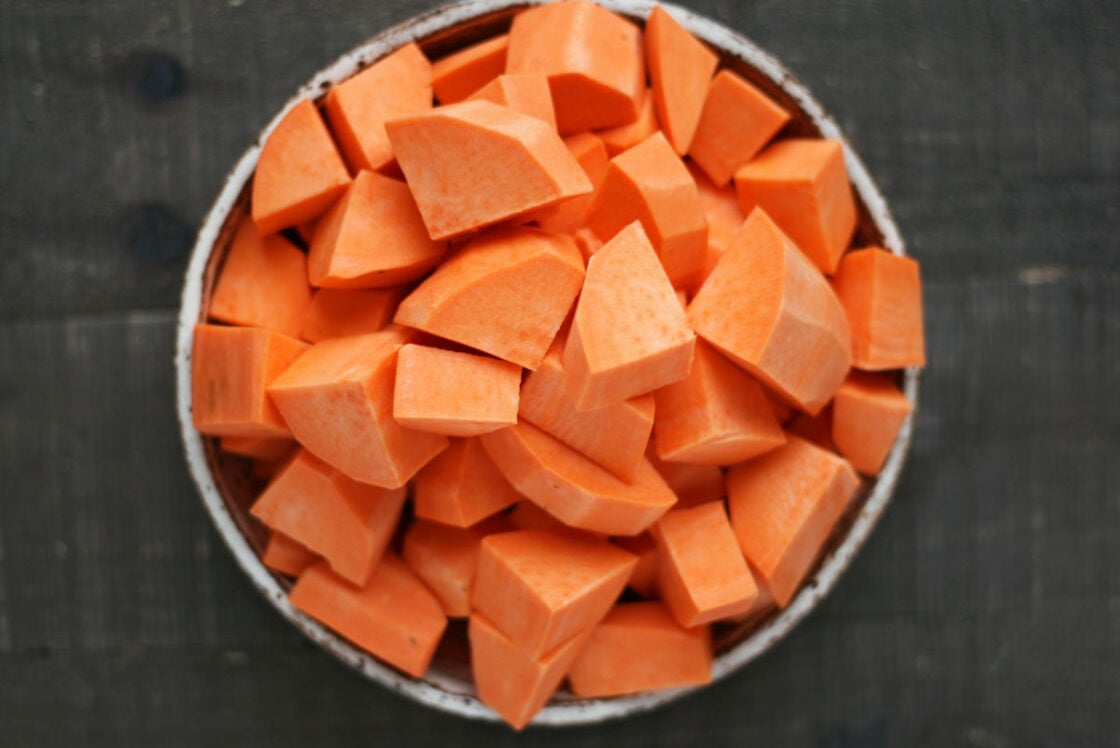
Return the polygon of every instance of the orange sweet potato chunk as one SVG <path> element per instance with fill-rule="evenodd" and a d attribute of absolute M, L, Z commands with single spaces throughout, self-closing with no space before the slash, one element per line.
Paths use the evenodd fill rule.
<path fill-rule="evenodd" d="M 473 609 L 484 616 L 520 649 L 533 657 L 540 657 L 593 626 L 605 615 L 624 587 L 637 560 L 634 556 L 603 540 L 580 536 L 564 529 L 528 529 L 488 536 L 483 539 L 471 600 Z"/>
<path fill-rule="evenodd" d="M 760 206 L 821 271 L 829 275 L 834 273 L 856 227 L 856 208 L 845 165 L 842 145 L 839 141 L 819 139 L 789 139 L 776 142 L 734 173 L 735 185 L 744 213 Z"/>
<path fill-rule="evenodd" d="M 526 227 L 492 229 L 469 242 L 402 301 L 394 318 L 397 324 L 415 328 L 468 346 L 530 369 L 539 366 L 569 311 L 583 280 L 583 263 L 573 241 L 567 237 Z"/>
<path fill-rule="evenodd" d="M 676 497 L 660 476 L 646 460 L 641 462 L 632 481 L 624 481 L 548 434 L 525 422 L 480 437 L 487 452 L 509 482 L 522 494 L 571 527 L 613 535 L 632 535 L 644 531 L 676 501 Z"/>
<path fill-rule="evenodd" d="M 646 55 L 658 119 L 667 138 L 677 154 L 683 155 L 688 152 L 699 122 L 709 82 L 719 62 L 718 57 L 660 6 L 655 6 L 646 24 L 644 34 Z"/>
<path fill-rule="evenodd" d="M 261 557 L 262 563 L 269 569 L 288 576 L 297 577 L 312 564 L 319 560 L 319 556 L 301 544 L 280 532 L 272 531 Z"/>
<path fill-rule="evenodd" d="M 749 162 L 790 119 L 789 113 L 756 87 L 732 71 L 722 70 L 711 80 L 696 132 L 688 152 L 690 156 L 717 187 L 727 186 L 735 172 Z"/>
<path fill-rule="evenodd" d="M 476 44 L 435 61 L 432 66 L 432 82 L 435 96 L 442 105 L 463 101 L 505 70 L 509 38 L 506 33 Z"/>
<path fill-rule="evenodd" d="M 591 191 L 589 179 L 553 128 L 538 118 L 480 99 L 445 106 L 392 120 L 385 124 L 390 141 L 432 240 L 448 239 Z"/>
<path fill-rule="evenodd" d="M 268 391 L 297 440 L 315 455 L 355 480 L 387 488 L 401 487 L 424 465 L 447 446 L 447 437 L 411 430 L 399 425 L 392 417 L 394 383 L 398 349 L 409 340 L 408 332 L 397 328 L 366 335 L 330 339 L 317 343 L 272 383 Z"/>
<path fill-rule="evenodd" d="M 297 103 L 278 123 L 262 146 L 252 185 L 251 214 L 258 231 L 263 235 L 275 233 L 284 228 L 316 220 L 342 193 L 350 181 L 350 175 L 327 128 L 314 104 L 306 99 Z"/>
<path fill-rule="evenodd" d="M 741 228 L 730 248 L 726 251 L 689 305 L 687 317 L 698 335 L 805 412 L 816 414 L 831 399 L 847 374 L 851 361 L 850 333 L 845 313 L 827 281 L 762 209 L 755 209 Z"/>
<path fill-rule="evenodd" d="M 202 434 L 227 437 L 287 438 L 291 434 L 285 421 L 267 394 L 266 389 L 287 367 L 309 348 L 306 343 L 264 328 L 230 327 L 200 324 L 195 326 L 192 350 L 192 396 L 191 409 L 194 426 Z"/>
<path fill-rule="evenodd" d="M 843 458 L 792 435 L 786 445 L 763 456 L 730 468 L 727 479 L 728 498 L 732 527 L 742 552 L 780 607 L 787 607 L 808 574 L 838 520 L 855 495 L 860 481 L 849 463 Z"/>
<path fill-rule="evenodd" d="M 461 528 L 471 526 L 519 501 L 522 495 L 503 477 L 477 438 L 467 439 L 452 439 L 448 448 L 419 471 L 414 482 L 414 508 L 417 517 Z"/>
<path fill-rule="evenodd" d="M 586 640 L 590 630 L 577 635 L 542 656 L 534 656 L 512 641 L 481 614 L 476 613 L 471 616 L 468 628 L 473 678 L 481 701 L 494 710 L 513 728 L 519 730 L 527 725 L 557 689 Z"/>
<path fill-rule="evenodd" d="M 311 301 L 312 292 L 308 282 L 307 257 L 283 236 L 261 236 L 252 221 L 244 220 L 238 228 L 215 285 L 208 310 L 210 319 L 235 325 L 270 328 L 292 337 L 299 337 L 302 320 Z"/>
<path fill-rule="evenodd" d="M 647 451 L 647 458 L 678 497 L 678 501 L 674 508 L 688 508 L 701 503 L 719 500 L 725 495 L 724 471 L 719 467 L 711 465 L 698 465 L 683 463 L 664 462 L 657 458 L 656 438 L 653 438 Z"/>
<path fill-rule="evenodd" d="M 652 92 L 647 87 L 640 93 L 637 118 L 632 122 L 596 131 L 595 135 L 603 142 L 608 155 L 612 158 L 644 141 L 659 131 L 659 126 Z"/>
<path fill-rule="evenodd" d="M 378 171 L 391 164 L 394 157 L 384 126 L 386 120 L 432 107 L 432 66 L 415 42 L 410 42 L 329 90 L 325 100 L 326 117 L 352 172 L 364 170 Z"/>
<path fill-rule="evenodd" d="M 426 672 L 447 624 L 447 620 L 437 599 L 409 567 L 396 555 L 389 553 L 384 556 L 365 585 L 356 587 L 335 575 L 325 563 L 315 564 L 302 573 L 288 596 L 294 607 L 331 628 L 347 639 L 393 666 L 418 679 Z"/>
<path fill-rule="evenodd" d="M 540 119 L 554 129 L 556 128 L 556 119 L 547 77 L 539 73 L 501 74 L 471 95 L 469 100 L 486 100 Z"/>
<path fill-rule="evenodd" d="M 670 614 L 661 602 L 618 603 L 593 630 L 571 666 L 569 678 L 574 694 L 586 698 L 605 698 L 661 689 L 705 684 L 711 681 L 712 656 L 710 634 L 707 625 L 684 629 Z"/>
<path fill-rule="evenodd" d="M 866 370 L 881 370 L 925 365 L 926 359 L 923 327 L 920 271 L 918 263 L 911 258 L 895 255 L 876 246 L 850 252 L 844 257 L 832 282 L 833 288 L 845 309 L 852 331 L 852 350 L 853 366 Z"/>
<path fill-rule="evenodd" d="M 655 391 L 656 417 L 654 427 L 659 458 L 664 461 L 718 466 L 737 463 L 778 447 L 785 442 L 784 432 L 775 417 L 770 403 L 760 386 L 745 372 L 700 340 L 696 346 L 691 370 L 688 378 Z"/>
<path fill-rule="evenodd" d="M 700 279 L 689 291 L 694 294 L 713 269 L 721 256 L 731 244 L 746 218 L 739 204 L 735 190 L 732 186 L 717 187 L 698 166 L 690 162 L 687 165 L 696 185 L 708 227 L 707 249 Z"/>
<path fill-rule="evenodd" d="M 757 586 L 738 545 L 722 501 L 715 501 L 689 508 L 670 511 L 653 526 L 651 533 L 658 547 L 658 585 L 662 598 L 681 626 L 692 627 L 750 611 L 758 592 Z"/>
<path fill-rule="evenodd" d="M 541 229 L 552 232 L 574 234 L 584 227 L 587 211 L 593 199 L 594 192 L 568 199 L 535 213 L 536 220 Z M 605 177 L 609 164 L 609 157 L 603 141 L 594 134 L 583 132 L 564 138 L 564 142 L 591 182 L 593 189 L 597 189 Z"/>
<path fill-rule="evenodd" d="M 838 450 L 860 473 L 873 476 L 879 473 L 907 417 L 912 410 L 912 404 L 888 376 L 853 371 L 837 393 L 833 405 L 832 436 Z"/>
<path fill-rule="evenodd" d="M 634 222 L 618 233 L 591 257 L 563 355 L 563 367 L 568 379 L 568 388 L 577 409 L 587 410 L 609 406 L 686 378 L 691 364 L 695 338 L 666 274 L 640 224 Z"/>
<path fill-rule="evenodd" d="M 393 417 L 402 425 L 422 431 L 461 437 L 474 436 L 515 424 L 517 419 L 522 368 L 518 365 L 488 357 L 406 343 L 399 351 L 394 393 Z"/>
<path fill-rule="evenodd" d="M 405 296 L 405 289 L 399 288 L 371 289 L 324 289 L 316 291 L 302 321 L 300 338 L 312 343 L 330 338 L 351 336 L 381 331 L 389 324 L 400 301 Z"/>
<path fill-rule="evenodd" d="M 476 569 L 482 535 L 473 530 L 420 520 L 413 523 L 405 534 L 402 549 L 402 557 L 438 598 L 448 618 L 466 618 L 470 613 L 470 592 Z"/>
<path fill-rule="evenodd" d="M 587 224 L 604 242 L 608 241 L 633 221 L 640 221 L 673 286 L 687 289 L 696 283 L 702 274 L 707 248 L 707 223 L 695 182 L 661 133 L 656 134 L 612 159 L 605 179 L 595 195 L 587 214 Z"/>
<path fill-rule="evenodd" d="M 301 450 L 274 479 L 252 506 L 250 513 L 274 531 L 282 533 L 327 560 L 334 572 L 355 585 L 363 585 L 386 549 L 399 521 L 406 496 L 404 489 L 384 489 L 351 480 L 305 450 Z"/>
<path fill-rule="evenodd" d="M 357 176 L 344 195 L 319 221 L 311 243 L 308 258 L 308 271 L 311 284 L 321 287 L 349 289 L 392 286 L 413 281 L 427 273 L 444 255 L 445 243 L 430 239 L 408 186 L 397 180 L 364 169 Z"/>
<path fill-rule="evenodd" d="M 640 29 L 630 21 L 590 2 L 575 0 L 533 7 L 516 14 L 510 30 L 506 73 L 542 73 L 548 76 L 560 134 L 611 127 L 632 122 L 637 116 L 638 99 L 645 84 L 645 70 Z"/>
<path fill-rule="evenodd" d="M 550 434 L 624 480 L 633 479 L 642 460 L 654 421 L 654 395 L 646 394 L 612 405 L 580 412 L 570 396 L 562 361 L 563 342 L 558 340 L 537 370 L 529 374 L 522 385 L 518 412 L 521 418 Z"/>

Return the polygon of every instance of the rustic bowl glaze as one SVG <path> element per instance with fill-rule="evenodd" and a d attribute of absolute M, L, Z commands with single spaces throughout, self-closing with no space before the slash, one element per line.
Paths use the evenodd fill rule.
<path fill-rule="evenodd" d="M 258 559 L 265 533 L 246 511 L 261 486 L 252 479 L 245 462 L 218 452 L 217 440 L 201 436 L 192 426 L 190 377 L 193 325 L 205 319 L 213 284 L 239 219 L 247 214 L 250 183 L 263 141 L 287 111 L 299 100 L 320 97 L 326 90 L 405 43 L 416 40 L 432 59 L 506 30 L 514 12 L 527 4 L 516 0 L 467 0 L 435 9 L 380 33 L 313 76 L 282 109 L 234 167 L 200 229 L 185 277 L 176 344 L 177 406 L 187 463 L 205 507 L 240 567 L 277 610 L 312 640 L 363 675 L 424 704 L 468 717 L 492 720 L 498 717 L 476 699 L 470 677 L 463 626 L 453 624 L 426 677 L 418 681 L 385 665 L 293 608 L 286 599 L 290 583 L 268 571 Z M 724 678 L 771 648 L 794 628 L 832 588 L 870 534 L 893 494 L 910 442 L 913 413 L 902 428 L 878 479 L 866 483 L 852 510 L 838 526 L 814 572 L 787 608 L 743 623 L 718 627 L 714 632 L 715 655 L 713 679 Z M 677 6 L 670 6 L 675 17 L 722 56 L 722 64 L 739 72 L 783 104 L 794 116 L 782 134 L 815 135 L 844 140 L 838 126 L 815 99 L 779 62 L 740 34 L 712 20 Z M 608 699 L 586 700 L 561 691 L 535 719 L 533 724 L 570 725 L 591 723 L 647 710 L 695 690 L 684 688 Z M 846 164 L 860 210 L 856 245 L 878 244 L 897 254 L 905 254 L 903 242 L 884 200 L 858 157 L 845 141 Z M 654 4 L 632 0 L 599 0 L 605 7 L 638 20 L 647 17 Z M 904 371 L 902 385 L 906 396 L 917 405 L 918 369 Z"/>

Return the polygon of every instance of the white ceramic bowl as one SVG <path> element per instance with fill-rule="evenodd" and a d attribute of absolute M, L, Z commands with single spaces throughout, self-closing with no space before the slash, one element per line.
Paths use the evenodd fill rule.
<path fill-rule="evenodd" d="M 263 535 L 246 510 L 256 491 L 243 465 L 220 454 L 213 439 L 203 437 L 192 427 L 190 378 L 193 326 L 204 318 L 214 280 L 238 220 L 247 213 L 250 182 L 263 142 L 276 124 L 298 100 L 320 97 L 327 89 L 409 41 L 417 41 L 433 58 L 500 32 L 517 9 L 527 4 L 516 0 L 467 0 L 433 10 L 382 32 L 316 74 L 293 97 L 236 164 L 200 229 L 185 277 L 176 346 L 177 404 L 187 462 L 209 515 L 240 566 L 276 610 L 319 645 L 367 677 L 424 704 L 472 718 L 497 719 L 494 713 L 475 698 L 461 634 L 441 649 L 424 680 L 412 679 L 385 665 L 293 608 L 286 599 L 289 582 L 269 572 L 258 559 Z M 904 424 L 877 481 L 870 482 L 856 507 L 838 527 L 814 573 L 785 610 L 715 632 L 714 679 L 724 678 L 771 648 L 794 628 L 829 592 L 871 532 L 890 499 L 909 447 L 913 415 Z M 734 30 L 680 7 L 668 6 L 690 31 L 723 55 L 723 65 L 733 68 L 783 103 L 795 117 L 786 133 L 813 134 L 844 140 L 838 126 L 806 89 L 772 57 Z M 568 725 L 591 723 L 643 711 L 679 697 L 694 689 L 676 689 L 608 699 L 586 700 L 561 692 L 537 716 L 533 724 Z M 857 242 L 878 244 L 897 254 L 904 254 L 903 242 L 884 200 L 858 157 L 845 142 L 846 166 L 860 206 Z M 605 7 L 636 19 L 645 19 L 654 3 L 638 0 L 599 0 Z M 903 388 L 911 403 L 917 404 L 918 370 L 904 371 Z"/>

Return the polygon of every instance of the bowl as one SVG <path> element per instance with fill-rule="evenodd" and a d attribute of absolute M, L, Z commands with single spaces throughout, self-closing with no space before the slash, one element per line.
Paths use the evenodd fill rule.
<path fill-rule="evenodd" d="M 246 511 L 260 488 L 244 461 L 219 452 L 216 439 L 202 436 L 193 428 L 191 416 L 191 355 L 194 325 L 205 319 L 214 282 L 239 221 L 248 213 L 251 180 L 264 140 L 288 110 L 304 98 L 318 99 L 329 89 L 405 43 L 416 40 L 432 60 L 506 30 L 514 13 L 527 4 L 516 0 L 469 0 L 440 7 L 383 31 L 314 75 L 288 102 L 234 166 L 198 233 L 185 278 L 176 342 L 177 406 L 187 464 L 209 516 L 242 570 L 279 613 L 313 641 L 364 676 L 421 703 L 466 717 L 493 720 L 498 716 L 476 698 L 469 670 L 464 627 L 452 625 L 426 676 L 418 681 L 376 660 L 293 607 L 286 598 L 291 583 L 267 570 L 258 558 L 265 539 L 263 528 Z M 868 537 L 892 497 L 909 445 L 914 413 L 905 422 L 877 480 L 866 481 L 851 509 L 837 526 L 813 572 L 787 608 L 733 625 L 721 625 L 713 631 L 713 681 L 726 677 L 776 645 L 827 595 Z M 775 59 L 741 34 L 685 8 L 664 4 L 685 27 L 721 55 L 721 65 L 737 71 L 787 108 L 793 116 L 782 135 L 816 135 L 844 141 L 845 162 L 859 208 L 855 246 L 876 244 L 902 256 L 904 243 L 881 194 L 834 121 L 810 93 Z M 644 711 L 680 697 L 696 688 L 682 688 L 607 699 L 579 699 L 561 690 L 534 720 L 534 724 L 571 725 L 591 723 Z M 640 21 L 649 15 L 654 3 L 631 0 L 599 0 L 606 8 Z M 902 373 L 902 389 L 913 405 L 918 399 L 918 369 L 907 369 Z"/>

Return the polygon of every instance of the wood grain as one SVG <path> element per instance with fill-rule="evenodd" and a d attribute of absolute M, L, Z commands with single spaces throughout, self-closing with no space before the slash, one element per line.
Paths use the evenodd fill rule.
<path fill-rule="evenodd" d="M 896 501 L 829 601 L 774 652 L 729 681 L 645 717 L 591 729 L 527 732 L 518 742 L 583 746 L 710 745 L 1110 745 L 1120 740 L 1120 400 L 1120 53 L 1120 5 L 1103 0 L 1033 2 L 706 1 L 686 4 L 740 29 L 781 58 L 832 110 L 889 198 L 912 253 L 923 261 L 930 357 L 913 449 Z M 389 736 L 401 744 L 514 744 L 505 729 L 433 713 L 363 681 L 306 643 L 255 596 L 210 528 L 185 472 L 174 419 L 171 354 L 181 272 L 195 229 L 229 167 L 285 98 L 316 69 L 378 29 L 432 4 L 346 1 L 325 7 L 245 1 L 67 3 L 0 0 L 0 510 L 0 744 L 33 745 L 364 745 Z"/>

